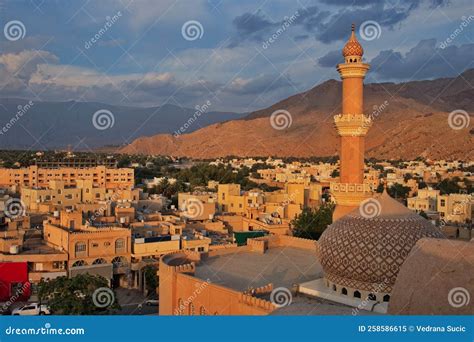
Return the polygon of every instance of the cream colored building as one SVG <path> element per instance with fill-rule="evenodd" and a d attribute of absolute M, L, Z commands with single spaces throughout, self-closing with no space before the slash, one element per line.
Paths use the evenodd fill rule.
<path fill-rule="evenodd" d="M 442 195 L 438 196 L 438 201 L 437 205 L 440 215 L 440 219 L 446 222 L 451 223 L 468 223 L 472 222 L 472 220 L 474 209 L 474 199 L 472 195 L 466 194 L 451 194 L 447 195 Z"/>

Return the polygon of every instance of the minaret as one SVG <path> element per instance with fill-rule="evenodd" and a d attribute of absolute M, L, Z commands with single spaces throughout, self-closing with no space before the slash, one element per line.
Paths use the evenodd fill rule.
<path fill-rule="evenodd" d="M 335 116 L 334 120 L 340 139 L 340 178 L 338 183 L 332 183 L 330 187 L 336 202 L 336 207 L 333 217 L 334 221 L 358 207 L 359 203 L 365 199 L 371 197 L 372 193 L 368 184 L 364 184 L 364 159 L 365 137 L 372 123 L 371 118 L 363 115 L 363 81 L 370 65 L 362 62 L 363 50 L 355 35 L 355 26 L 353 23 L 351 35 L 342 52 L 345 60 L 343 64 L 338 64 L 337 69 L 341 76 L 342 82 L 342 113 Z"/>

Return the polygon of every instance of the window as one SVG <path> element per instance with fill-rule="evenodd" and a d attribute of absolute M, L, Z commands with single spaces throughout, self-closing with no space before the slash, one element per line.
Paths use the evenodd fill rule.
<path fill-rule="evenodd" d="M 206 315 L 207 314 L 205 309 L 204 306 L 201 306 L 200 309 L 200 315 Z"/>
<path fill-rule="evenodd" d="M 347 293 L 348 293 L 346 288 L 342 288 L 341 292 L 343 295 L 347 295 Z"/>
<path fill-rule="evenodd" d="M 444 207 L 445 205 L 445 201 L 446 200 L 442 199 L 440 201 L 440 206 Z"/>
<path fill-rule="evenodd" d="M 376 301 L 377 300 L 376 295 L 375 295 L 371 293 L 368 295 L 368 300 Z"/>
<path fill-rule="evenodd" d="M 359 291 L 355 291 L 354 293 L 354 297 L 357 298 L 361 298 L 361 293 Z"/>
<path fill-rule="evenodd" d="M 384 302 L 389 302 L 390 300 L 390 294 L 389 296 L 388 294 L 384 296 L 383 299 Z"/>
<path fill-rule="evenodd" d="M 76 254 L 78 253 L 85 252 L 86 250 L 86 243 L 82 242 L 77 242 L 75 246 L 75 250 Z"/>
<path fill-rule="evenodd" d="M 72 267 L 76 267 L 85 266 L 86 264 L 83 260 L 79 260 L 75 262 L 74 262 L 72 266 Z"/>
<path fill-rule="evenodd" d="M 205 248 L 203 247 L 198 247 L 198 251 L 200 252 L 204 252 L 205 250 Z"/>
<path fill-rule="evenodd" d="M 95 265 L 105 264 L 107 263 L 106 260 L 105 260 L 101 258 L 94 260 L 92 264 Z"/>
<path fill-rule="evenodd" d="M 193 303 L 191 302 L 189 305 L 189 315 L 195 315 L 195 308 Z"/>
<path fill-rule="evenodd" d="M 115 243 L 115 248 L 116 252 L 118 251 L 122 251 L 125 247 L 125 243 L 124 239 L 117 239 Z"/>
<path fill-rule="evenodd" d="M 98 243 L 92 243 L 92 247 L 95 248 L 99 247 L 98 246 Z"/>

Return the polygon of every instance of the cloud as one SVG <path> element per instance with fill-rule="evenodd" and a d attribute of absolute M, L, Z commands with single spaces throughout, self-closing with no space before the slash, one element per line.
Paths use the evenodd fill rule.
<path fill-rule="evenodd" d="M 268 31 L 269 29 L 277 26 L 279 24 L 277 22 L 273 22 L 266 18 L 261 11 L 257 11 L 255 14 L 249 13 L 245 13 L 233 19 L 233 24 L 237 31 L 237 34 L 233 38 L 232 42 L 230 43 L 229 47 L 234 47 L 238 45 L 242 42 L 247 40 L 252 41 L 260 41 L 260 42 L 264 40 L 263 33 Z"/>
<path fill-rule="evenodd" d="M 278 75 L 263 75 L 263 74 L 255 77 L 246 79 L 240 78 L 235 78 L 231 83 L 225 90 L 227 92 L 234 93 L 232 94 L 247 95 L 254 94 L 259 95 L 265 92 L 269 92 L 281 88 L 290 86 L 290 83 L 288 79 L 282 76 Z"/>
<path fill-rule="evenodd" d="M 343 62 L 343 59 L 341 49 L 337 50 L 334 50 L 329 52 L 325 55 L 319 58 L 318 61 L 318 65 L 324 67 L 329 67 L 333 68 L 334 67 L 339 63 Z"/>
<path fill-rule="evenodd" d="M 442 49 L 436 43 L 436 39 L 422 40 L 405 54 L 392 50 L 385 50 L 380 52 L 376 57 L 371 60 L 372 70 L 377 76 L 386 79 L 400 80 L 403 79 L 421 79 L 453 76 L 462 72 L 466 69 L 472 66 L 472 57 L 474 54 L 474 44 L 467 44 L 459 46 L 452 45 Z"/>

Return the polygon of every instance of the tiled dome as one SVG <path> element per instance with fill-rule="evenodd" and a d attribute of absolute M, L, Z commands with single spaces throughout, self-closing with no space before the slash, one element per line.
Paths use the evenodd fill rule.
<path fill-rule="evenodd" d="M 418 240 L 424 237 L 442 238 L 442 234 L 429 222 L 417 214 L 411 211 L 384 192 L 381 196 L 367 200 L 366 204 L 362 203 L 359 208 L 338 220 L 328 227 L 319 239 L 318 248 L 318 254 L 327 280 L 340 286 L 366 291 L 390 293 L 394 284 L 401 266 Z M 369 209 L 375 209 L 375 213 Z"/>
<path fill-rule="evenodd" d="M 355 35 L 355 26 L 356 25 L 352 24 L 352 32 L 350 37 L 348 41 L 344 47 L 342 51 L 342 53 L 344 57 L 351 56 L 357 56 L 362 57 L 364 52 L 364 51 L 361 45 L 358 41 Z"/>

